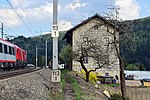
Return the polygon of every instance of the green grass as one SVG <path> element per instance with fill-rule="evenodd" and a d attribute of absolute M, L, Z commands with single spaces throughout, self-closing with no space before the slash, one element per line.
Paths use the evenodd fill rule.
<path fill-rule="evenodd" d="M 105 84 L 103 85 L 115 87 L 120 86 L 120 84 Z"/>
<path fill-rule="evenodd" d="M 50 91 L 49 93 L 49 97 L 48 97 L 43 100 L 63 100 L 64 96 L 64 91 L 66 82 L 64 78 L 65 74 L 69 71 L 67 70 L 62 70 L 61 73 L 61 80 L 62 92 L 54 93 L 52 92 L 54 91 Z"/>
<path fill-rule="evenodd" d="M 73 76 L 69 75 L 68 74 L 67 79 L 71 81 L 71 85 L 73 90 L 76 97 L 76 100 L 81 100 L 81 90 L 79 85 L 77 81 Z M 62 70 L 62 75 L 61 79 L 62 83 L 62 87 L 63 91 L 65 87 L 65 82 L 66 82 L 64 78 L 64 74 L 65 75 L 70 71 L 66 70 Z"/>
<path fill-rule="evenodd" d="M 49 96 L 50 97 L 43 99 L 46 100 L 63 100 L 64 96 L 65 84 L 66 84 L 65 75 L 70 71 L 68 70 L 62 70 L 61 73 L 61 80 L 62 92 L 57 93 L 53 93 L 53 91 L 50 91 Z M 77 81 L 73 76 L 69 75 L 68 74 L 67 79 L 71 81 L 71 85 L 74 92 L 75 97 L 76 95 L 76 100 L 81 100 L 81 90 L 79 85 Z"/>
<path fill-rule="evenodd" d="M 76 79 L 75 81 L 75 78 L 70 76 L 71 84 L 72 87 L 74 91 L 76 98 L 76 100 L 81 100 L 81 90 L 79 85 L 77 81 Z"/>

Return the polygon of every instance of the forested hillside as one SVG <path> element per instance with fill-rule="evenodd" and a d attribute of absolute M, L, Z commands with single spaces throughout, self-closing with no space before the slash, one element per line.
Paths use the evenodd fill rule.
<path fill-rule="evenodd" d="M 122 52 L 124 57 L 125 57 L 127 63 L 130 64 L 135 64 L 140 66 L 140 67 L 144 66 L 146 70 L 150 70 L 150 17 L 145 18 L 140 19 L 125 21 L 124 24 L 125 22 L 129 26 L 131 30 L 131 34 L 134 34 L 136 36 L 136 40 L 134 42 L 134 46 L 136 46 L 136 49 L 132 51 L 130 50 L 132 49 L 127 49 L 122 45 L 121 49 L 125 51 Z M 142 69 L 139 68 L 141 71 Z M 136 69 L 138 70 L 138 68 Z"/>
<path fill-rule="evenodd" d="M 136 39 L 132 44 L 136 47 L 133 51 L 131 45 L 128 45 L 128 47 L 132 49 L 128 49 L 127 50 L 127 46 L 125 46 L 126 42 L 124 41 L 132 42 L 133 42 L 133 41 L 123 40 L 120 46 L 122 55 L 125 59 L 126 63 L 126 69 L 137 70 L 150 70 L 150 17 L 145 18 L 133 20 L 125 21 L 123 23 L 127 24 L 130 28 L 131 30 L 131 34 L 135 35 Z M 43 35 L 39 36 L 26 38 L 22 36 L 17 37 L 12 40 L 11 41 L 27 51 L 28 55 L 28 63 L 32 63 L 35 64 L 35 54 L 36 46 L 38 46 L 38 65 L 40 66 L 44 66 L 45 64 L 45 41 L 47 38 L 48 42 L 48 61 L 52 60 L 52 39 L 50 35 Z M 60 32 L 59 43 L 59 52 L 64 45 L 65 45 L 65 41 L 62 41 L 62 37 L 64 36 L 65 32 Z"/>
<path fill-rule="evenodd" d="M 38 50 L 38 66 L 45 66 L 45 49 L 46 45 L 45 47 L 46 39 L 47 39 L 48 56 L 48 61 L 52 60 L 52 39 L 50 34 L 45 34 L 47 35 L 43 35 L 32 37 L 27 38 L 22 36 L 17 37 L 12 40 L 9 40 L 13 43 L 17 45 L 23 49 L 27 51 L 27 57 L 28 63 L 29 63 L 35 64 L 36 62 L 35 63 L 36 53 L 36 45 L 38 49 L 37 52 Z M 65 41 L 62 41 L 63 35 L 64 37 L 65 32 L 60 32 L 59 43 L 59 52 L 60 50 L 64 45 L 65 43 Z"/>

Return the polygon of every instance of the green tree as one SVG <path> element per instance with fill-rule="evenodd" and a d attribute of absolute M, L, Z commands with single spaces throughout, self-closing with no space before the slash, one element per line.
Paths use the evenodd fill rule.
<path fill-rule="evenodd" d="M 132 64 L 128 64 L 130 65 L 127 65 L 126 70 L 131 70 L 131 71 L 135 70 L 139 70 L 139 69 L 136 65 Z"/>
<path fill-rule="evenodd" d="M 129 70 L 134 71 L 132 70 L 144 71 L 145 69 L 143 64 L 139 63 L 135 63 L 131 64 L 128 64 L 126 68 L 124 69 Z"/>
<path fill-rule="evenodd" d="M 61 48 L 60 57 L 61 61 L 65 63 L 66 67 L 67 68 L 70 70 L 72 70 L 72 65 L 71 67 L 73 56 L 72 47 L 69 45 L 65 46 L 62 50 Z M 68 65 L 66 65 L 66 64 L 67 64 Z"/>

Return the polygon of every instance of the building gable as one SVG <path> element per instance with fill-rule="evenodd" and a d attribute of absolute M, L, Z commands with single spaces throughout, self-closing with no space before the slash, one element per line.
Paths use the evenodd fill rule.
<path fill-rule="evenodd" d="M 66 32 L 65 36 L 63 38 L 64 41 L 66 39 L 68 44 L 72 45 L 72 39 L 73 31 L 74 31 L 80 27 L 81 27 L 86 24 L 90 22 L 90 21 L 94 19 L 99 22 L 100 21 L 108 25 L 113 28 L 117 28 L 115 29 L 119 30 L 116 26 L 111 23 L 103 17 L 97 13 L 96 13 L 94 16 L 90 17 L 87 19 L 78 24 Z M 97 27 L 96 25 L 95 28 Z"/>
<path fill-rule="evenodd" d="M 80 43 L 83 43 L 83 41 L 95 39 L 96 43 L 98 44 L 102 44 L 99 48 L 105 49 L 106 45 L 104 44 L 108 44 L 107 42 L 111 41 L 113 37 L 112 36 L 111 34 L 107 34 L 106 28 L 110 28 L 110 31 L 112 31 L 116 30 L 118 34 L 117 33 L 118 37 L 117 37 L 119 40 L 119 29 L 108 21 L 98 14 L 97 14 L 91 17 L 79 24 L 67 31 L 63 39 L 66 39 L 68 44 L 72 44 L 71 45 L 73 49 L 73 50 L 77 50 L 80 45 L 81 47 Z M 116 56 L 115 51 L 110 52 L 112 53 L 106 52 L 101 53 L 104 54 L 102 59 L 104 59 L 102 60 L 107 62 L 105 63 L 109 63 L 110 59 L 115 61 L 114 62 L 112 65 L 114 69 L 112 69 L 112 72 L 115 74 L 112 76 L 118 75 L 119 69 L 119 61 L 117 57 Z M 87 57 L 84 60 L 84 64 L 88 67 L 86 68 L 91 68 L 98 67 L 94 65 L 97 64 L 93 61 L 95 60 L 89 57 Z M 81 67 L 80 63 L 74 60 L 72 63 L 72 68 L 74 71 L 78 71 L 82 68 Z M 104 71 L 101 72 L 105 72 L 102 74 L 109 73 L 109 70 L 105 70 L 104 68 L 100 69 Z M 113 72 L 114 70 L 115 72 L 115 73 Z M 109 67 L 111 67 L 110 65 Z M 117 67 L 114 67 L 115 66 Z"/>

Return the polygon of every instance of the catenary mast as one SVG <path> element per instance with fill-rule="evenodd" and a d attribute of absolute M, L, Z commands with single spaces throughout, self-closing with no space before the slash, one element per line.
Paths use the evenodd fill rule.
<path fill-rule="evenodd" d="M 58 6 L 57 8 L 58 4 L 57 6 L 58 0 L 53 0 L 53 19 L 52 32 L 51 36 L 53 39 L 53 70 L 58 69 L 58 39 L 59 35 L 58 24 Z"/>

